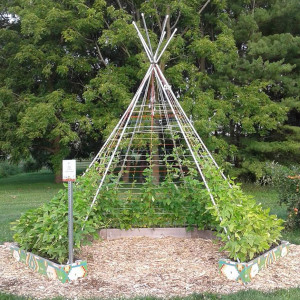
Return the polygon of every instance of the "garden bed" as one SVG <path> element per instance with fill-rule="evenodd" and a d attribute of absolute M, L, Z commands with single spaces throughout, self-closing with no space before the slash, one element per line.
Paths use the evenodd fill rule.
<path fill-rule="evenodd" d="M 219 260 L 219 267 L 220 271 L 227 279 L 231 280 L 235 280 L 241 283 L 249 283 L 262 269 L 266 268 L 275 262 L 282 257 L 287 256 L 288 250 L 290 243 L 286 241 L 282 241 L 282 243 L 276 247 L 248 262 L 240 263 L 228 260 L 229 259 L 223 259 Z"/>
<path fill-rule="evenodd" d="M 78 279 L 86 276 L 87 272 L 87 262 L 79 260 L 74 262 L 73 264 L 67 264 L 61 265 L 24 250 L 19 248 L 15 245 L 11 245 L 10 249 L 13 256 L 18 262 L 21 262 L 34 271 L 46 276 L 50 279 L 57 279 L 63 283 Z"/>
<path fill-rule="evenodd" d="M 80 256 L 87 261 L 89 272 L 87 277 L 67 283 L 62 283 L 57 280 L 50 280 L 15 261 L 10 252 L 10 245 L 0 245 L 0 290 L 20 295 L 26 295 L 40 299 L 61 296 L 69 299 L 84 298 L 108 298 L 129 297 L 149 295 L 165 298 L 172 296 L 184 296 L 199 293 L 209 292 L 223 294 L 231 293 L 242 290 L 254 289 L 264 291 L 269 291 L 279 288 L 290 288 L 300 286 L 299 268 L 300 262 L 300 246 L 291 244 L 289 255 L 283 257 L 266 269 L 260 271 L 252 282 L 246 285 L 242 285 L 235 281 L 230 281 L 219 273 L 218 261 L 227 254 L 218 252 L 221 245 L 218 241 L 205 240 L 200 238 L 194 239 L 174 238 L 170 237 L 155 239 L 140 237 L 113 240 L 95 241 L 92 245 L 83 247 Z"/>
<path fill-rule="evenodd" d="M 216 239 L 216 232 L 209 230 L 199 230 L 195 228 L 190 230 L 184 227 L 177 227 L 173 228 L 132 228 L 128 230 L 114 228 L 102 229 L 99 231 L 99 235 L 102 239 L 107 240 L 112 240 L 122 238 L 138 237 L 161 238 L 167 237 L 188 238 L 195 238 L 212 239 Z"/>

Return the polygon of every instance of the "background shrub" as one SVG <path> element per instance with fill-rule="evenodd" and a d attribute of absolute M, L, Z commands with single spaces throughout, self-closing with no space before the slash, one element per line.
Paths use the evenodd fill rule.
<path fill-rule="evenodd" d="M 21 166 L 20 165 L 16 165 L 9 162 L 10 161 L 4 160 L 6 161 L 0 161 L 0 178 L 8 177 L 8 176 L 17 174 L 23 172 L 23 170 Z"/>
<path fill-rule="evenodd" d="M 40 163 L 32 158 L 32 156 L 22 163 L 22 168 L 25 173 L 33 172 L 37 172 L 37 171 L 41 170 L 42 167 L 41 163 Z"/>
<path fill-rule="evenodd" d="M 287 227 L 293 229 L 300 228 L 300 194 L 299 190 L 300 184 L 300 167 L 296 166 L 292 166 L 288 167 L 284 166 L 274 163 L 268 165 L 272 179 L 272 184 L 277 191 L 278 192 L 280 204 L 285 203 L 287 206 L 288 216 L 287 223 Z"/>
<path fill-rule="evenodd" d="M 8 177 L 9 176 L 18 174 L 23 172 L 27 173 L 31 172 L 35 172 L 39 171 L 42 167 L 42 165 L 38 162 L 32 158 L 31 157 L 26 160 L 22 161 L 18 164 L 13 163 L 8 160 L 0 160 L 0 178 Z"/>

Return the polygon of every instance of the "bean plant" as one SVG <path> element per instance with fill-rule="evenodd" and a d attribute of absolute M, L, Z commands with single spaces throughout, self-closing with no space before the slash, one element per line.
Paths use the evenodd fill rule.
<path fill-rule="evenodd" d="M 26 250 L 61 263 L 66 263 L 68 255 L 68 195 L 66 185 L 64 190 L 60 190 L 56 196 L 55 196 L 47 203 L 38 208 L 29 210 L 25 213 L 16 221 L 12 223 L 12 229 L 15 233 L 14 240 L 18 243 L 20 247 Z M 80 248 L 81 244 L 88 241 L 89 236 L 96 237 L 98 228 L 103 226 L 102 217 L 98 214 L 96 209 L 92 210 L 88 221 L 84 222 L 85 217 L 89 211 L 91 201 L 91 195 L 95 194 L 96 182 L 96 168 L 85 176 L 78 179 L 78 184 L 74 188 L 74 249 Z M 84 230 L 81 229 L 84 225 Z"/>
<path fill-rule="evenodd" d="M 218 235 L 225 243 L 223 249 L 229 251 L 229 257 L 235 260 L 246 261 L 250 260 L 256 256 L 268 250 L 271 246 L 280 242 L 283 220 L 277 218 L 277 216 L 269 214 L 270 209 L 263 209 L 261 205 L 256 203 L 252 196 L 246 195 L 242 192 L 240 186 L 235 184 L 232 180 L 225 181 L 220 175 L 220 171 L 207 165 L 203 168 L 206 170 L 205 174 L 217 205 L 216 207 L 210 203 L 206 207 L 215 218 L 216 222 L 222 218 L 222 221 L 218 223 Z M 228 229 L 228 234 L 225 233 L 224 226 Z M 233 188 L 228 188 L 230 183 Z"/>
<path fill-rule="evenodd" d="M 168 172 L 163 181 L 158 184 L 154 179 L 153 172 L 150 166 L 143 171 L 144 183 L 139 189 L 138 197 L 134 192 L 138 187 L 134 180 L 131 187 L 127 190 L 121 189 L 122 183 L 117 176 L 112 173 L 108 175 L 104 184 L 101 189 L 94 206 L 90 207 L 94 195 L 99 183 L 101 170 L 98 163 L 93 168 L 78 180 L 74 190 L 74 248 L 77 249 L 92 236 L 96 237 L 98 229 L 109 227 L 127 229 L 134 227 L 170 227 L 185 226 L 189 228 L 210 229 L 215 230 L 220 238 L 225 243 L 223 249 L 228 251 L 228 256 L 235 260 L 246 261 L 269 249 L 271 245 L 279 242 L 283 221 L 272 215 L 253 199 L 242 192 L 239 186 L 229 179 L 227 181 L 222 178 L 220 171 L 212 163 L 201 161 L 201 167 L 212 195 L 216 203 L 216 207 L 212 202 L 208 191 L 191 161 L 182 161 L 184 165 L 188 166 L 188 171 L 183 176 L 177 168 Z M 15 241 L 23 248 L 45 257 L 56 260 L 61 263 L 66 262 L 68 254 L 67 244 L 68 212 L 67 189 L 63 189 L 46 204 L 36 209 L 28 211 L 18 220 L 13 224 L 14 236 Z M 87 215 L 89 215 L 88 221 L 84 222 Z M 228 233 L 223 230 L 226 226 Z"/>

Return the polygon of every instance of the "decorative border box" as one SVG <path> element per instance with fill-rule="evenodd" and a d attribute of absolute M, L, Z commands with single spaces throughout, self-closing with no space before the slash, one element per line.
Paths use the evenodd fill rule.
<path fill-rule="evenodd" d="M 73 264 L 60 265 L 56 263 L 50 261 L 37 255 L 31 253 L 12 245 L 10 249 L 14 258 L 18 261 L 23 263 L 34 271 L 47 276 L 50 279 L 58 279 L 63 283 L 75 280 L 79 278 L 85 277 L 87 274 L 87 262 L 79 260 L 74 262 Z"/>
<path fill-rule="evenodd" d="M 262 269 L 267 267 L 280 258 L 286 256 L 288 252 L 288 248 L 290 245 L 290 243 L 283 240 L 281 244 L 249 262 L 243 263 L 234 262 L 227 259 L 219 259 L 219 269 L 222 274 L 230 280 L 235 280 L 241 283 L 247 283 L 251 281 L 258 273 Z"/>

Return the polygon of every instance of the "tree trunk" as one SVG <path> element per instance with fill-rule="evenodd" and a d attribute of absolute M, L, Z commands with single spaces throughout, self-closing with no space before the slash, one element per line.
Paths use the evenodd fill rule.
<path fill-rule="evenodd" d="M 138 181 L 139 183 L 143 183 L 144 181 L 143 175 L 143 171 L 147 168 L 146 153 L 147 152 L 143 150 L 141 153 L 140 160 L 140 162 L 136 165 L 138 165 L 141 167 L 137 170 L 141 170 L 140 171 L 138 175 Z"/>
<path fill-rule="evenodd" d="M 55 183 L 61 183 L 62 181 L 62 159 L 66 156 L 60 151 L 62 150 L 60 144 L 60 135 L 53 140 L 53 167 L 55 175 Z"/>
<path fill-rule="evenodd" d="M 205 71 L 205 57 L 201 57 L 200 60 L 200 70 L 203 74 Z M 204 27 L 202 21 L 201 24 L 200 30 L 201 34 L 201 37 L 204 38 Z"/>
<path fill-rule="evenodd" d="M 55 183 L 61 183 L 62 181 L 62 169 L 58 169 L 60 170 L 56 170 L 55 173 Z"/>
<path fill-rule="evenodd" d="M 124 183 L 129 183 L 130 174 L 129 174 L 131 166 L 130 165 L 130 157 L 128 157 L 126 162 L 126 166 L 125 171 L 123 175 L 123 179 Z"/>
<path fill-rule="evenodd" d="M 159 150 L 157 145 L 156 145 L 152 148 L 154 148 L 153 155 L 153 164 L 152 168 L 153 172 L 154 184 L 159 184 L 160 179 L 159 164 L 158 159 L 159 161 L 159 156 L 158 152 Z"/>
<path fill-rule="evenodd" d="M 206 58 L 202 57 L 200 59 L 200 70 L 203 74 L 205 71 L 205 59 Z"/>

